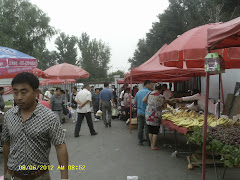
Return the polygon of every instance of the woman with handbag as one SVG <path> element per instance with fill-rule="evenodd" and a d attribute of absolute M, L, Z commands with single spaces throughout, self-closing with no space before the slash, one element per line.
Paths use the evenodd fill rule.
<path fill-rule="evenodd" d="M 143 102 L 147 103 L 146 114 L 145 112 L 146 124 L 148 125 L 149 131 L 149 137 L 151 144 L 151 149 L 154 150 L 160 150 L 159 146 L 158 148 L 157 145 L 157 140 L 159 132 L 161 121 L 162 115 L 162 111 L 164 107 L 165 109 L 165 100 L 164 96 L 161 95 L 161 91 L 162 87 L 160 83 L 156 83 L 155 87 L 155 91 L 153 91 L 149 93 L 144 97 Z"/>
<path fill-rule="evenodd" d="M 75 85 L 72 89 L 71 100 L 70 99 L 71 107 L 71 116 L 74 124 L 77 120 L 77 104 L 75 100 L 77 93 L 77 88 Z"/>

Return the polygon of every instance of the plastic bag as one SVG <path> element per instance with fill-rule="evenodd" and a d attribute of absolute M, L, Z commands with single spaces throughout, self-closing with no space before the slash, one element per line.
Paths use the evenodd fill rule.
<path fill-rule="evenodd" d="M 116 107 L 113 107 L 112 110 L 112 116 L 118 116 L 118 111 Z"/>

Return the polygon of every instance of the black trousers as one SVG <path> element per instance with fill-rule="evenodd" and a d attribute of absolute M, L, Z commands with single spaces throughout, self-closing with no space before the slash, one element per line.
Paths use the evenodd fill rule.
<path fill-rule="evenodd" d="M 130 117 L 130 107 L 124 107 L 125 114 L 124 119 L 124 121 L 127 121 Z"/>
<path fill-rule="evenodd" d="M 75 131 L 74 135 L 77 136 L 78 136 L 80 131 L 82 122 L 84 118 L 85 117 L 86 117 L 87 123 L 91 134 L 94 134 L 95 132 L 93 125 L 91 114 L 91 112 L 87 112 L 89 113 L 78 113 L 78 115 L 77 122 L 75 127 Z"/>

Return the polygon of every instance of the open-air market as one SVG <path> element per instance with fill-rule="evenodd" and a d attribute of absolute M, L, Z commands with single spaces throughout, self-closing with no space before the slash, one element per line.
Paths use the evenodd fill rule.
<path fill-rule="evenodd" d="M 171 0 L 127 1 L 93 0 L 89 1 L 75 0 L 66 1 L 28 0 L 0 0 L 0 180 L 82 180 L 215 180 L 240 180 L 240 79 L 240 1 L 232 0 Z"/>

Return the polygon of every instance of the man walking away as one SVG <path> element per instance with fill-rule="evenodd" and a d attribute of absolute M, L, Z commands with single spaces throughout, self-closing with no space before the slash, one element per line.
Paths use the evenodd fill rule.
<path fill-rule="evenodd" d="M 104 88 L 100 93 L 100 101 L 99 110 L 101 106 L 102 107 L 103 115 L 103 121 L 105 125 L 105 127 L 111 127 L 112 110 L 111 100 L 113 105 L 114 101 L 113 98 L 113 94 L 112 92 L 109 88 L 109 83 L 104 83 Z M 106 115 L 108 111 L 108 120 L 106 119 Z"/>
<path fill-rule="evenodd" d="M 148 80 L 147 79 L 144 83 L 144 88 L 142 90 L 138 91 L 135 97 L 135 104 L 137 108 L 138 126 L 138 135 L 139 145 L 143 145 L 143 140 L 144 128 L 145 130 L 145 136 L 148 144 L 150 145 L 150 143 L 148 134 L 148 128 L 146 124 L 145 116 L 145 112 L 146 110 L 147 104 L 142 101 L 145 96 L 153 89 L 153 86 L 152 81 Z"/>
<path fill-rule="evenodd" d="M 68 179 L 68 154 L 65 142 L 65 135 L 62 129 L 61 125 L 56 116 L 51 110 L 36 101 L 37 93 L 38 93 L 39 81 L 37 77 L 30 73 L 25 72 L 16 75 L 12 81 L 13 95 L 17 105 L 7 111 L 4 118 L 4 122 L 2 140 L 4 143 L 3 149 L 4 161 L 4 180 L 34 180 L 38 179 L 47 180 L 51 180 L 49 173 L 51 166 L 49 160 L 49 156 L 51 147 L 51 143 L 55 146 L 58 160 L 60 166 L 64 167 L 64 170 L 61 170 L 61 179 Z"/>
<path fill-rule="evenodd" d="M 57 87 L 56 90 L 56 94 L 54 94 L 51 98 L 51 99 L 50 103 L 52 111 L 54 112 L 59 119 L 59 123 L 60 121 L 62 124 L 63 109 L 63 105 L 64 101 L 63 103 L 61 88 L 59 87 Z"/>
<path fill-rule="evenodd" d="M 96 116 L 96 114 L 99 109 L 99 102 L 100 98 L 99 100 L 100 92 L 98 87 L 97 89 L 96 87 L 95 92 L 93 95 L 93 99 L 92 97 L 93 101 L 93 105 L 95 120 L 95 122 L 100 121 L 100 117 L 98 116 Z"/>
<path fill-rule="evenodd" d="M 78 92 L 76 97 L 75 100 L 78 104 L 78 106 L 77 110 L 78 114 L 77 123 L 76 123 L 74 136 L 77 137 L 79 137 L 79 133 L 81 128 L 82 120 L 83 122 L 84 117 L 86 117 L 87 122 L 90 132 L 91 135 L 96 135 L 98 134 L 94 129 L 91 114 L 91 106 L 92 96 L 90 90 L 90 86 L 87 84 L 85 84 L 82 91 Z"/>

